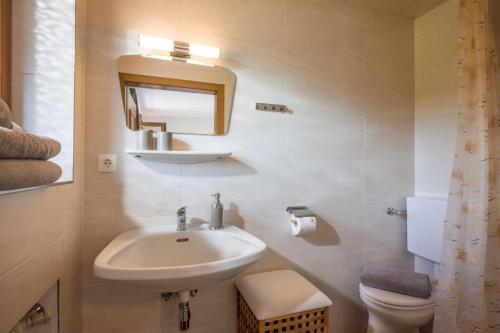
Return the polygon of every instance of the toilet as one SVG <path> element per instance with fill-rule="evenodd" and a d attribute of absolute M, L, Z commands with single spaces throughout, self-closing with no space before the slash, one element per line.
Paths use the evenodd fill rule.
<path fill-rule="evenodd" d="M 433 297 L 426 299 L 400 294 L 366 286 L 360 283 L 359 289 L 360 296 L 367 309 L 369 316 L 367 333 L 418 333 L 420 327 L 426 324 L 433 318 L 435 301 Z M 446 212 L 447 199 L 418 197 L 408 197 L 407 202 L 407 237 L 408 251 L 415 254 L 415 272 L 428 274 L 432 281 L 436 279 L 438 266 L 441 256 L 442 237 Z"/>
<path fill-rule="evenodd" d="M 365 305 L 369 314 L 369 320 L 367 333 L 419 333 L 418 328 L 426 324 L 432 319 L 434 311 L 434 298 L 425 299 L 399 294 L 365 286 L 360 282 L 359 289 L 361 298 Z"/>

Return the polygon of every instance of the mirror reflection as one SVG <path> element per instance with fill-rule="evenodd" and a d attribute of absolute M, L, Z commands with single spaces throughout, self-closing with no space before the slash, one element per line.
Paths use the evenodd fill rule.
<path fill-rule="evenodd" d="M 119 66 L 119 75 L 124 106 L 124 111 L 127 127 L 132 130 L 151 129 L 158 131 L 186 134 L 215 135 L 221 135 L 226 134 L 229 128 L 230 118 L 236 79 L 234 74 L 228 69 L 218 66 L 209 66 L 170 61 L 159 58 L 137 55 L 120 57 L 118 62 Z"/>

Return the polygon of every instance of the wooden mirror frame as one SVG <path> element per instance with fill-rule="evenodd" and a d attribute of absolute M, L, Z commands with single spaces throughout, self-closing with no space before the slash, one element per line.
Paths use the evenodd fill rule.
<path fill-rule="evenodd" d="M 132 126 L 131 121 L 132 117 L 128 108 L 127 95 L 127 91 L 128 87 L 140 87 L 179 91 L 211 94 L 216 96 L 215 100 L 214 115 L 214 135 L 220 135 L 224 134 L 225 118 L 225 88 L 224 84 L 211 83 L 205 82 L 186 80 L 171 78 L 150 76 L 126 73 L 119 72 L 119 78 L 126 121 L 129 128 L 133 129 L 139 126 Z M 167 129 L 168 132 L 168 124 Z"/>
<path fill-rule="evenodd" d="M 0 0 L 0 97 L 11 107 L 11 49 L 12 45 L 11 40 L 11 35 L 12 27 L 11 23 L 12 9 L 12 0 Z"/>

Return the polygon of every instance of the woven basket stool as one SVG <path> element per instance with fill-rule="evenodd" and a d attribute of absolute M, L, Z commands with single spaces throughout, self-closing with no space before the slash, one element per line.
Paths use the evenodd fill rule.
<path fill-rule="evenodd" d="M 280 333 L 284 332 L 317 333 L 329 331 L 329 312 L 332 302 L 328 297 L 306 279 L 296 272 L 291 270 L 280 270 L 244 276 L 235 282 L 238 292 L 238 333 Z"/>

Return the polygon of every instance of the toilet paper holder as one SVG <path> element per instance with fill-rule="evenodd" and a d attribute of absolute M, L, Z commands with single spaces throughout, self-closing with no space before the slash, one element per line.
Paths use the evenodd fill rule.
<path fill-rule="evenodd" d="M 288 206 L 287 208 L 286 206 L 286 211 L 290 214 L 294 215 L 296 218 L 309 217 L 316 217 L 316 215 L 309 209 L 305 206 Z"/>

